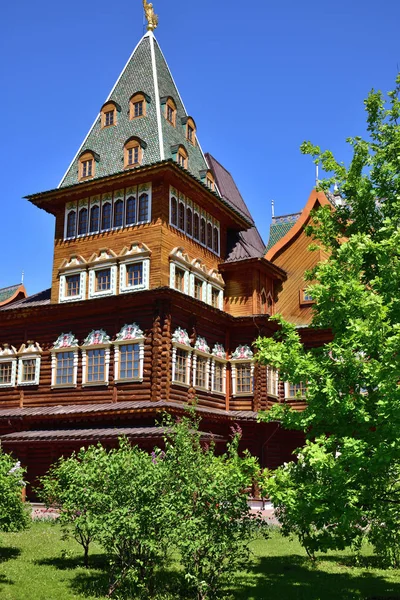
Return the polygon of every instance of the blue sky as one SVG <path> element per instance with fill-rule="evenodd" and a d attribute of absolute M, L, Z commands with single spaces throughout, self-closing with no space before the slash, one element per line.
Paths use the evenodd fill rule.
<path fill-rule="evenodd" d="M 238 0 L 153 0 L 161 23 L 155 32 L 187 108 L 196 121 L 200 143 L 231 171 L 267 243 L 272 198 L 278 215 L 301 211 L 313 186 L 316 174 L 311 159 L 300 154 L 299 147 L 304 139 L 334 151 L 336 157 L 346 162 L 350 157 L 345 138 L 366 133 L 363 100 L 370 89 L 392 90 L 400 59 L 399 35 L 400 7 L 398 0 L 337 0 L 333 2 L 286 0 L 245 3 Z M 0 80 L 2 85 L 0 104 L 2 119 L 0 161 L 2 187 L 0 232 L 3 250 L 0 287 L 18 282 L 23 269 L 29 295 L 50 286 L 54 233 L 54 218 L 22 199 L 24 195 L 56 188 L 135 45 L 143 34 L 142 0 L 120 3 L 69 0 L 65 3 L 19 0 L 2 7 Z"/>

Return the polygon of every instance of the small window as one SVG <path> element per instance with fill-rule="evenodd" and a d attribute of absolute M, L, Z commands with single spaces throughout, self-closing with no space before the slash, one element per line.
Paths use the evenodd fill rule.
<path fill-rule="evenodd" d="M 29 340 L 27 343 L 22 345 L 18 353 L 19 354 L 18 365 L 18 385 L 39 385 L 41 355 L 42 351 L 39 345 Z"/>
<path fill-rule="evenodd" d="M 126 266 L 126 287 L 134 287 L 141 286 L 143 282 L 143 263 L 139 263 L 131 264 Z"/>
<path fill-rule="evenodd" d="M 12 381 L 13 371 L 13 361 L 9 360 L 11 361 L 1 362 L 0 365 L 0 386 L 8 386 L 13 385 Z"/>
<path fill-rule="evenodd" d="M 205 182 L 207 187 L 212 191 L 215 191 L 215 183 L 214 178 L 211 172 L 209 170 L 207 173 Z"/>
<path fill-rule="evenodd" d="M 139 196 L 138 217 L 138 221 L 139 223 L 148 222 L 149 220 L 149 198 L 148 194 L 144 193 Z"/>
<path fill-rule="evenodd" d="M 186 138 L 193 146 L 196 145 L 196 127 L 194 122 L 192 118 L 188 116 L 186 123 Z"/>
<path fill-rule="evenodd" d="M 108 102 L 104 104 L 101 110 L 101 128 L 110 127 L 116 125 L 117 121 L 117 110 L 116 106 L 118 106 L 113 102 Z"/>
<path fill-rule="evenodd" d="M 174 101 L 172 98 L 168 98 L 168 99 L 165 106 L 165 117 L 168 122 L 173 126 L 175 127 L 176 125 L 176 106 Z"/>
<path fill-rule="evenodd" d="M 219 231 L 217 227 L 214 227 L 213 232 L 213 251 L 217 254 L 219 254 Z"/>
<path fill-rule="evenodd" d="M 184 270 L 181 269 L 176 267 L 175 270 L 175 275 L 174 288 L 179 291 L 184 292 L 184 286 L 185 274 Z"/>
<path fill-rule="evenodd" d="M 202 217 L 200 221 L 200 243 L 204 245 L 206 245 L 206 222 L 204 218 Z"/>
<path fill-rule="evenodd" d="M 208 359 L 198 355 L 196 357 L 196 367 L 195 386 L 205 389 L 208 389 Z"/>
<path fill-rule="evenodd" d="M 286 382 L 285 387 L 285 397 L 288 399 L 303 399 L 306 397 L 307 383 L 302 382 L 295 384 L 290 382 Z"/>
<path fill-rule="evenodd" d="M 195 278 L 194 279 L 194 297 L 199 300 L 203 300 L 203 282 L 201 279 Z"/>
<path fill-rule="evenodd" d="M 207 223 L 207 246 L 209 249 L 213 249 L 213 230 L 212 225 L 211 223 Z"/>
<path fill-rule="evenodd" d="M 187 384 L 188 376 L 188 363 L 189 353 L 183 349 L 177 348 L 176 351 L 176 358 L 174 374 L 174 381 L 181 383 Z"/>
<path fill-rule="evenodd" d="M 215 308 L 220 308 L 220 301 L 219 303 L 220 296 L 220 292 L 218 289 L 214 288 L 212 288 L 211 293 L 211 305 Z"/>
<path fill-rule="evenodd" d="M 105 349 L 94 349 L 92 350 L 87 350 L 87 376 L 86 381 L 89 383 L 97 383 L 105 381 Z"/>
<path fill-rule="evenodd" d="M 114 207 L 114 228 L 118 228 L 123 226 L 123 221 L 124 209 L 123 200 L 120 199 L 115 202 Z"/>
<path fill-rule="evenodd" d="M 95 205 L 96 206 L 92 206 L 90 213 L 90 223 L 89 232 L 91 233 L 95 233 L 99 231 L 100 215 L 100 210 L 99 206 Z"/>
<path fill-rule="evenodd" d="M 128 344 L 126 345 L 121 345 L 119 349 L 119 380 L 127 380 L 138 379 L 140 376 L 140 348 L 139 344 Z"/>
<path fill-rule="evenodd" d="M 236 365 L 236 393 L 239 394 L 252 393 L 252 382 L 251 363 L 240 363 Z"/>
<path fill-rule="evenodd" d="M 95 282 L 96 292 L 106 291 L 111 289 L 111 269 L 102 269 L 95 272 Z"/>
<path fill-rule="evenodd" d="M 102 210 L 102 227 L 101 227 L 103 231 L 111 228 L 111 214 L 112 210 L 111 203 L 108 202 L 103 205 Z"/>
<path fill-rule="evenodd" d="M 196 213 L 194 213 L 193 226 L 193 236 L 195 239 L 199 241 L 200 239 L 200 219 L 198 214 Z"/>
<path fill-rule="evenodd" d="M 82 180 L 88 179 L 94 177 L 95 173 L 95 162 L 93 152 L 89 151 L 82 154 L 79 159 L 79 179 Z"/>
<path fill-rule="evenodd" d="M 76 210 L 75 212 L 74 210 L 69 212 L 67 218 L 67 222 L 66 237 L 69 238 L 75 237 L 76 233 Z"/>
<path fill-rule="evenodd" d="M 183 231 L 185 231 L 185 207 L 184 203 L 180 202 L 179 201 L 178 216 L 178 228 Z"/>
<path fill-rule="evenodd" d="M 186 231 L 187 235 L 192 236 L 193 230 L 193 215 L 192 210 L 189 206 L 186 211 Z"/>
<path fill-rule="evenodd" d="M 140 118 L 146 116 L 146 100 L 144 95 L 140 93 L 133 95 L 130 101 L 130 109 L 129 113 L 130 117 L 130 120 Z"/>
<path fill-rule="evenodd" d="M 314 299 L 311 294 L 306 287 L 305 289 L 301 289 L 299 293 L 299 298 L 300 306 L 308 306 L 314 304 Z"/>
<path fill-rule="evenodd" d="M 78 235 L 84 235 L 87 233 L 88 225 L 88 212 L 87 208 L 83 208 L 79 210 L 78 227 Z"/>
<path fill-rule="evenodd" d="M 70 275 L 65 277 L 65 296 L 68 297 L 72 297 L 79 296 L 80 292 L 80 278 L 81 280 L 80 274 L 73 274 L 75 275 Z"/>
<path fill-rule="evenodd" d="M 126 207 L 126 225 L 132 225 L 136 223 L 136 199 L 134 196 L 130 196 L 127 200 Z"/>
<path fill-rule="evenodd" d="M 184 149 L 182 145 L 178 150 L 177 155 L 177 161 L 180 166 L 186 169 L 187 169 L 188 165 L 188 155 L 185 149 Z"/>
<path fill-rule="evenodd" d="M 35 377 L 36 359 L 21 359 L 21 368 L 22 372 L 21 377 L 21 383 L 34 383 Z"/>
<path fill-rule="evenodd" d="M 175 226 L 176 227 L 178 223 L 177 203 L 177 199 L 174 197 L 172 197 L 171 200 L 171 224 Z"/>
<path fill-rule="evenodd" d="M 139 139 L 133 138 L 126 143 L 124 147 L 124 164 L 125 168 L 131 168 L 140 166 L 142 164 L 143 152 Z"/>

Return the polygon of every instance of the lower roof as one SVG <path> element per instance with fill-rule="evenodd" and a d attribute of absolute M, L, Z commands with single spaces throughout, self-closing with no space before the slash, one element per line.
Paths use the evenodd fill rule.
<path fill-rule="evenodd" d="M 10 434 L 0 435 L 0 441 L 3 443 L 41 442 L 64 441 L 92 441 L 117 440 L 122 437 L 126 437 L 131 440 L 140 439 L 147 439 L 162 440 L 166 432 L 165 428 L 159 427 L 123 427 L 119 428 L 107 428 L 73 429 L 39 430 L 16 432 Z M 224 442 L 226 438 L 222 436 L 200 431 L 201 440 L 213 440 L 216 442 Z"/>

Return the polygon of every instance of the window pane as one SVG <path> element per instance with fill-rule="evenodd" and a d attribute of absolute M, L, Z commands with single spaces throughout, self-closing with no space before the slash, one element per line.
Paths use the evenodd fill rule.
<path fill-rule="evenodd" d="M 176 353 L 175 376 L 175 381 L 182 383 L 187 383 L 187 365 L 188 353 L 181 349 L 177 349 Z"/>
<path fill-rule="evenodd" d="M 207 226 L 207 244 L 208 248 L 212 249 L 213 247 L 213 229 L 211 223 L 208 223 Z"/>
<path fill-rule="evenodd" d="M 139 378 L 140 374 L 139 367 L 139 351 L 140 349 L 139 344 L 130 344 L 128 345 L 120 346 L 120 368 L 119 379 L 132 379 Z"/>
<path fill-rule="evenodd" d="M 111 204 L 107 202 L 103 205 L 102 210 L 102 230 L 110 229 L 111 227 Z"/>
<path fill-rule="evenodd" d="M 35 381 L 35 377 L 36 359 L 23 359 L 22 362 L 22 382 L 33 382 Z"/>
<path fill-rule="evenodd" d="M 73 237 L 76 235 L 76 213 L 75 211 L 71 211 L 68 215 L 67 220 L 67 230 L 66 234 L 68 238 Z"/>
<path fill-rule="evenodd" d="M 83 235 L 87 233 L 88 221 L 88 211 L 86 208 L 82 208 L 79 212 L 78 231 L 78 235 Z"/>
<path fill-rule="evenodd" d="M 196 387 L 208 388 L 207 381 L 207 359 L 199 356 L 197 356 L 196 369 L 196 374 L 195 383 Z"/>
<path fill-rule="evenodd" d="M 251 365 L 247 363 L 245 364 L 239 364 L 236 366 L 237 376 L 237 393 L 249 393 L 252 391 L 251 370 Z"/>
<path fill-rule="evenodd" d="M 221 363 L 215 361 L 214 365 L 214 391 L 223 393 L 223 383 L 224 365 Z"/>
<path fill-rule="evenodd" d="M 105 382 L 105 349 L 95 349 L 93 350 L 87 350 L 87 380 L 90 384 L 90 382 Z"/>
<path fill-rule="evenodd" d="M 131 287 L 142 285 L 143 281 L 143 263 L 136 263 L 138 264 L 128 265 L 126 268 L 127 279 L 126 286 Z"/>
<path fill-rule="evenodd" d="M 100 211 L 99 206 L 94 206 L 91 208 L 90 217 L 90 233 L 97 232 L 98 232 L 99 228 L 99 217 Z"/>
<path fill-rule="evenodd" d="M 178 213 L 178 226 L 183 232 L 185 229 L 185 208 L 184 204 L 180 202 L 179 204 Z"/>
<path fill-rule="evenodd" d="M 68 297 L 75 296 L 79 295 L 80 291 L 80 276 L 78 273 L 77 275 L 73 275 L 69 276 L 66 277 L 66 286 L 65 295 Z"/>
<path fill-rule="evenodd" d="M 184 280 L 185 272 L 179 268 L 175 268 L 175 289 L 176 289 L 183 292 L 184 290 Z"/>
<path fill-rule="evenodd" d="M 192 225 L 192 212 L 191 208 L 187 208 L 186 215 L 186 233 L 190 236 L 192 236 L 192 230 L 193 232 Z"/>
<path fill-rule="evenodd" d="M 68 351 L 70 352 L 61 352 L 57 353 L 56 358 L 57 361 L 56 366 L 56 385 L 64 385 L 73 384 L 74 352 Z"/>
<path fill-rule="evenodd" d="M 200 225 L 200 242 L 205 245 L 206 241 L 206 223 L 204 218 L 201 218 Z"/>
<path fill-rule="evenodd" d="M 135 224 L 136 222 L 136 198 L 132 196 L 127 199 L 126 210 L 126 224 L 128 225 Z"/>
<path fill-rule="evenodd" d="M 194 297 L 199 300 L 202 300 L 202 292 L 203 284 L 202 280 L 195 278 L 194 283 Z"/>
<path fill-rule="evenodd" d="M 177 202 L 176 198 L 172 197 L 171 200 L 171 224 L 177 226 Z"/>
<path fill-rule="evenodd" d="M 139 222 L 145 222 L 149 220 L 149 216 L 148 212 L 149 206 L 149 202 L 148 195 L 144 193 L 139 198 L 139 213 L 138 218 Z"/>
<path fill-rule="evenodd" d="M 12 380 L 12 361 L 8 362 L 4 362 L 0 363 L 0 384 L 7 385 L 7 384 L 11 384 Z"/>
<path fill-rule="evenodd" d="M 200 221 L 199 216 L 196 212 L 194 215 L 194 223 L 193 221 L 194 227 L 194 231 L 193 235 L 196 240 L 199 240 L 200 238 Z"/>
<path fill-rule="evenodd" d="M 115 203 L 114 208 L 114 227 L 122 227 L 123 225 L 123 200 L 119 200 Z"/>
<path fill-rule="evenodd" d="M 104 269 L 95 272 L 96 284 L 96 291 L 101 291 L 110 290 L 111 288 L 111 273 L 110 269 Z"/>

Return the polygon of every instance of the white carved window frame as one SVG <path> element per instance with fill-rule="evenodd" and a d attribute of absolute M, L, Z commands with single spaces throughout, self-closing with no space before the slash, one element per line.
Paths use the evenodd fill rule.
<path fill-rule="evenodd" d="M 279 394 L 279 371 L 271 366 L 267 366 L 266 372 L 267 380 L 267 395 L 273 397 L 277 398 Z"/>
<path fill-rule="evenodd" d="M 101 200 L 100 220 L 99 227 L 99 231 L 102 232 L 110 231 L 113 227 L 113 208 L 114 210 L 112 193 L 106 193 L 102 195 Z M 104 228 L 105 229 L 102 228 L 103 216 L 103 209 L 106 204 L 110 204 L 110 227 Z"/>
<path fill-rule="evenodd" d="M 230 359 L 231 366 L 232 380 L 232 396 L 248 397 L 253 396 L 254 390 L 254 362 L 249 359 Z M 250 368 L 250 392 L 237 392 L 237 377 L 238 365 L 248 365 Z"/>
<path fill-rule="evenodd" d="M 147 183 L 138 186 L 136 201 L 137 220 L 135 224 L 143 224 L 151 222 L 152 214 L 152 183 Z M 144 193 L 148 195 L 147 215 L 147 219 L 143 220 L 139 220 L 139 214 L 140 196 Z"/>
<path fill-rule="evenodd" d="M 193 351 L 192 363 L 193 367 L 193 387 L 200 390 L 209 391 L 210 387 L 210 370 L 211 354 L 195 349 Z M 206 387 L 196 385 L 197 367 L 197 361 L 198 357 L 206 359 Z"/>
<path fill-rule="evenodd" d="M 175 277 L 176 267 L 184 272 L 184 290 L 177 290 L 179 291 L 188 295 L 189 295 L 190 283 L 190 277 L 189 264 L 185 261 L 177 260 L 177 256 L 170 259 L 170 287 L 175 290 Z"/>
<path fill-rule="evenodd" d="M 69 346 L 67 347 L 59 348 L 51 350 L 51 368 L 52 372 L 51 379 L 51 387 L 55 389 L 71 388 L 75 388 L 77 385 L 77 378 L 79 358 L 79 346 Z M 57 384 L 57 355 L 64 352 L 73 352 L 73 379 L 72 383 L 62 384 Z"/>
<path fill-rule="evenodd" d="M 226 386 L 227 364 L 227 360 L 219 358 L 213 356 L 211 362 L 211 391 L 216 394 L 226 395 Z M 216 364 L 221 365 L 223 369 L 222 376 L 222 391 L 216 390 L 215 387 L 215 372 Z"/>
<path fill-rule="evenodd" d="M 59 303 L 73 302 L 85 300 L 86 298 L 86 290 L 87 274 L 86 270 L 75 268 L 70 270 L 66 270 L 61 273 L 60 272 L 59 292 Z M 67 286 L 67 277 L 72 275 L 80 275 L 80 281 L 79 286 L 80 293 L 75 296 L 66 296 Z"/>
<path fill-rule="evenodd" d="M 144 360 L 144 346 L 145 340 L 144 336 L 134 338 L 122 340 L 113 342 L 114 348 L 114 379 L 115 383 L 136 382 L 143 382 Z M 120 350 L 121 346 L 135 345 L 135 344 L 139 345 L 139 376 L 134 378 L 120 378 Z"/>
<path fill-rule="evenodd" d="M 190 346 L 176 342 L 172 342 L 172 383 L 180 386 L 190 387 L 191 383 L 191 365 L 193 348 Z M 185 382 L 178 381 L 175 379 L 176 367 L 176 358 L 178 349 L 186 352 L 186 377 Z"/>
<path fill-rule="evenodd" d="M 130 250 L 124 248 L 121 254 L 119 265 L 119 293 L 128 293 L 142 290 L 150 288 L 150 250 L 143 244 L 137 244 L 133 243 Z M 127 267 L 136 264 L 142 264 L 142 283 L 138 285 L 128 286 L 127 283 Z"/>
<path fill-rule="evenodd" d="M 85 237 L 88 235 L 89 223 L 89 199 L 88 198 L 78 201 L 77 214 L 76 233 L 76 237 L 79 238 Z M 79 217 L 81 210 L 85 209 L 86 207 L 87 213 L 87 229 L 85 233 L 79 234 Z"/>
<path fill-rule="evenodd" d="M 218 292 L 218 307 L 216 307 L 220 310 L 223 310 L 224 295 L 224 291 L 222 287 L 221 286 L 213 282 L 212 283 L 208 283 L 207 288 L 207 303 L 212 306 L 212 291 L 215 290 Z"/>
<path fill-rule="evenodd" d="M 307 386 L 304 382 L 296 383 L 296 384 L 286 381 L 284 385 L 285 395 L 285 400 L 304 400 L 306 397 L 306 392 Z M 291 387 L 293 387 L 295 392 L 294 394 L 291 394 Z M 297 396 L 297 391 L 301 393 Z"/>
<path fill-rule="evenodd" d="M 115 230 L 120 230 L 124 228 L 125 222 L 125 193 L 124 189 L 120 189 L 120 190 L 115 191 L 113 195 L 112 206 L 112 219 L 111 228 Z M 121 200 L 122 200 L 122 225 L 118 226 L 114 226 L 115 207 L 116 203 Z"/>
<path fill-rule="evenodd" d="M 178 191 L 174 188 L 170 186 L 169 205 L 169 223 L 174 229 L 178 229 L 178 213 L 179 199 L 179 195 Z M 172 200 L 173 198 L 176 202 L 176 224 L 173 223 L 172 214 Z"/>
<path fill-rule="evenodd" d="M 39 385 L 40 377 L 40 373 L 41 357 L 42 351 L 38 343 L 27 342 L 27 344 L 23 344 L 18 352 L 18 369 L 17 386 L 35 386 Z M 34 360 L 35 362 L 34 380 L 30 381 L 23 381 L 23 366 L 25 360 Z"/>
<path fill-rule="evenodd" d="M 91 235 L 95 235 L 99 233 L 101 229 L 101 219 L 102 215 L 101 206 L 101 198 L 98 194 L 98 196 L 94 196 L 90 198 L 90 201 L 88 211 L 88 231 L 87 235 L 89 236 Z M 98 228 L 94 231 L 90 231 L 91 219 L 91 214 L 92 208 L 97 206 L 99 210 Z"/>
<path fill-rule="evenodd" d="M 77 202 L 71 202 L 66 205 L 65 209 L 64 232 L 64 240 L 68 240 L 75 239 L 77 235 L 78 223 L 78 207 Z M 75 235 L 71 236 L 67 236 L 68 222 L 68 218 L 70 213 L 73 213 L 71 212 L 75 212 Z"/>
<path fill-rule="evenodd" d="M 11 363 L 11 381 L 8 383 L 0 383 L 0 388 L 6 388 L 15 387 L 16 383 L 17 367 L 17 354 L 16 349 L 12 346 L 7 346 L 2 347 L 4 348 L 0 350 L 0 365 L 3 364 Z"/>
<path fill-rule="evenodd" d="M 82 355 L 82 387 L 108 386 L 109 384 L 110 357 L 111 343 L 100 344 L 86 345 L 81 347 Z M 104 380 L 100 381 L 90 382 L 86 379 L 88 379 L 87 367 L 88 369 L 88 359 L 87 352 L 93 350 L 100 350 L 104 348 Z"/>
<path fill-rule="evenodd" d="M 116 258 L 112 257 L 103 261 L 93 262 L 89 268 L 89 289 L 88 298 L 90 299 L 115 295 L 117 294 L 117 276 L 118 270 Z M 110 269 L 110 288 L 107 290 L 96 291 L 96 272 L 109 269 Z"/>

